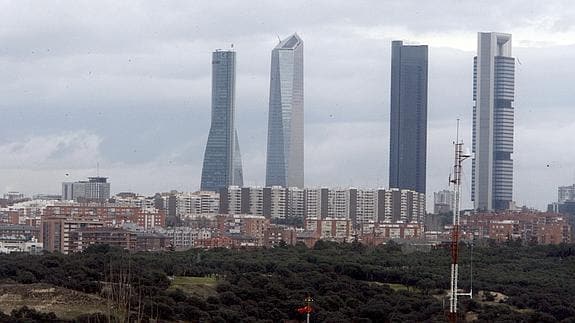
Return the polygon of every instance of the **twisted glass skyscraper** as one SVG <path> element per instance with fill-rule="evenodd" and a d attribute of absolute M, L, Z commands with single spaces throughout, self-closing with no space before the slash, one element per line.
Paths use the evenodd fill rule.
<path fill-rule="evenodd" d="M 472 161 L 472 197 L 475 209 L 486 210 L 497 210 L 508 209 L 512 201 L 513 183 L 513 161 L 511 157 L 513 150 L 514 124 L 514 87 L 515 61 L 511 54 L 511 35 L 499 33 L 478 33 L 478 51 L 474 61 L 473 98 L 475 102 L 473 110 L 473 147 L 474 157 Z"/>
<path fill-rule="evenodd" d="M 298 187 L 303 189 L 304 181 L 304 115 L 303 106 L 304 102 L 303 93 L 303 40 L 295 34 L 283 40 L 272 50 L 271 65 L 269 111 L 267 156 L 266 167 L 266 186 Z"/>
<path fill-rule="evenodd" d="M 235 80 L 236 52 L 218 50 L 212 53 L 212 102 L 211 125 L 203 162 L 201 182 L 201 191 L 218 191 L 223 188 L 233 185 L 242 186 L 243 182 L 242 165 L 238 140 L 234 122 L 235 104 Z"/>

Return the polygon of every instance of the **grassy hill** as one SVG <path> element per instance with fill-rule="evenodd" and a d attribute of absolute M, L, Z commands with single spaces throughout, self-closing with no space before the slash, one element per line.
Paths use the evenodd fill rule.
<path fill-rule="evenodd" d="M 54 312 L 59 318 L 66 319 L 73 319 L 83 314 L 102 313 L 107 313 L 107 305 L 106 300 L 94 294 L 90 294 L 48 284 L 41 284 L 0 284 L 0 310 L 6 314 L 10 314 L 12 310 L 26 306 L 41 312 Z"/>

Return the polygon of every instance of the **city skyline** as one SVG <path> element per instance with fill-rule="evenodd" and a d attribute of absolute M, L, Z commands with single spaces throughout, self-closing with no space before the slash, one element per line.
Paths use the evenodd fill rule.
<path fill-rule="evenodd" d="M 303 41 L 296 33 L 281 41 L 272 51 L 270 79 L 269 113 L 266 163 L 266 186 L 304 187 L 304 90 Z"/>
<path fill-rule="evenodd" d="M 375 2 L 349 5 L 342 2 L 328 10 L 320 4 L 289 3 L 283 9 L 292 20 L 288 22 L 276 15 L 274 5 L 254 5 L 248 13 L 245 5 L 231 4 L 225 10 L 245 13 L 234 17 L 218 15 L 223 7 L 206 2 L 184 7 L 155 4 L 127 5 L 107 8 L 100 4 L 64 6 L 53 6 L 41 12 L 8 4 L 2 10 L 0 66 L 7 72 L 2 76 L 0 190 L 31 193 L 58 192 L 66 174 L 79 179 L 96 174 L 96 161 L 100 161 L 102 171 L 114 180 L 114 190 L 148 192 L 170 190 L 195 190 L 200 180 L 202 156 L 209 128 L 210 99 L 209 54 L 214 48 L 228 48 L 232 42 L 242 57 L 238 69 L 237 125 L 244 159 L 245 184 L 264 185 L 266 133 L 269 85 L 270 50 L 277 42 L 276 34 L 287 35 L 295 31 L 306 41 L 306 143 L 306 186 L 338 186 L 387 187 L 390 40 L 400 39 L 429 45 L 428 193 L 447 188 L 456 118 L 462 119 L 461 131 L 467 147 L 471 147 L 472 60 L 476 50 L 476 31 L 500 31 L 513 34 L 514 56 L 518 58 L 516 69 L 517 106 L 514 150 L 515 200 L 519 203 L 542 208 L 556 196 L 556 186 L 573 183 L 573 153 L 564 150 L 575 127 L 572 105 L 570 64 L 568 58 L 575 55 L 573 22 L 574 12 L 564 1 L 546 5 L 528 1 L 520 7 L 511 2 L 468 4 L 454 2 L 447 6 L 451 19 L 442 19 L 434 5 L 403 1 L 395 7 Z M 471 174 L 469 160 L 465 165 L 462 194 L 469 205 Z M 514 12 L 513 17 L 498 19 L 507 12 Z"/>

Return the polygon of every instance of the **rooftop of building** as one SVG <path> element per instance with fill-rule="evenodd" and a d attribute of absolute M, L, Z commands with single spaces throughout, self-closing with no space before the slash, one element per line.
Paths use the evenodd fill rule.
<path fill-rule="evenodd" d="M 392 42 L 392 46 L 412 47 L 428 47 L 428 45 L 426 45 L 415 43 L 404 43 L 404 41 L 402 40 L 393 40 Z"/>
<path fill-rule="evenodd" d="M 39 230 L 39 227 L 31 226 L 31 225 L 11 224 L 0 224 L 0 230 L 20 230 L 24 231 L 29 230 L 35 231 Z"/>
<path fill-rule="evenodd" d="M 303 42 L 302 40 L 297 33 L 295 33 L 290 36 L 279 42 L 275 49 L 294 49 L 301 45 Z"/>

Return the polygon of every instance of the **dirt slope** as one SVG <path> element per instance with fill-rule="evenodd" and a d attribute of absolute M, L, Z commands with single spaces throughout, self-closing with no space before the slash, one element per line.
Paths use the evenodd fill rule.
<path fill-rule="evenodd" d="M 73 319 L 79 315 L 99 312 L 103 313 L 107 312 L 106 300 L 96 295 L 84 293 L 68 289 L 46 284 L 0 284 L 0 310 L 7 314 L 13 309 L 25 306 L 44 312 L 54 312 L 58 317 L 66 319 Z"/>

